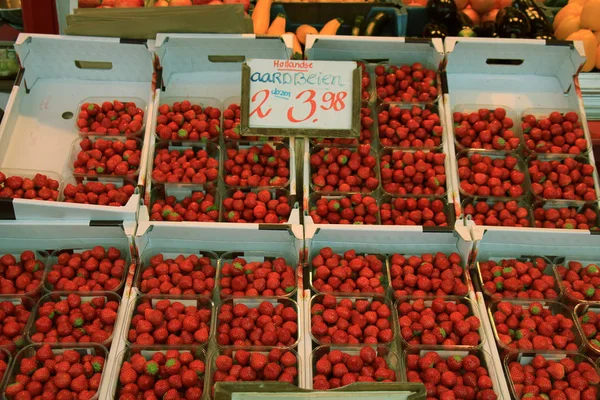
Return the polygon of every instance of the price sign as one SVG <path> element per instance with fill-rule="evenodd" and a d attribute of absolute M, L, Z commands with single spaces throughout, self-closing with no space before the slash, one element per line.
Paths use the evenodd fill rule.
<path fill-rule="evenodd" d="M 356 62 L 278 60 L 252 59 L 243 64 L 242 82 L 241 135 L 281 136 L 359 137 L 360 133 L 360 102 L 361 74 Z"/>

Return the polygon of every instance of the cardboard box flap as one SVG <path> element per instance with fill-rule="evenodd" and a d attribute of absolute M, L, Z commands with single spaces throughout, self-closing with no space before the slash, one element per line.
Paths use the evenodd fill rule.
<path fill-rule="evenodd" d="M 542 40 L 484 39 L 462 38 L 447 38 L 445 43 L 446 47 L 447 61 L 446 71 L 449 79 L 451 74 L 472 75 L 528 75 L 556 77 L 565 92 L 569 89 L 573 80 L 573 76 L 577 74 L 580 67 L 585 60 L 582 44 L 578 42 L 560 42 L 554 45 Z"/>
<path fill-rule="evenodd" d="M 288 38 L 272 37 L 264 37 L 258 38 L 254 35 L 214 35 L 192 34 L 158 34 L 156 40 L 156 51 L 163 69 L 163 80 L 168 85 L 173 74 L 180 73 L 204 73 L 219 72 L 223 73 L 232 72 L 241 72 L 241 63 L 247 58 L 280 59 L 289 59 L 291 43 L 285 44 Z"/>
<path fill-rule="evenodd" d="M 444 55 L 442 39 L 421 39 L 382 37 L 350 37 L 307 35 L 306 52 L 307 59 L 340 61 L 347 60 L 363 60 L 374 62 L 406 63 L 409 59 L 412 63 L 418 62 L 431 67 L 439 67 Z"/>
<path fill-rule="evenodd" d="M 145 43 L 121 43 L 119 39 L 88 37 L 65 37 L 49 35 L 33 35 L 21 34 L 15 45 L 21 64 L 25 69 L 24 77 L 28 88 L 32 87 L 38 79 L 67 79 L 72 80 L 146 82 L 151 80 L 153 69 L 151 54 Z"/>

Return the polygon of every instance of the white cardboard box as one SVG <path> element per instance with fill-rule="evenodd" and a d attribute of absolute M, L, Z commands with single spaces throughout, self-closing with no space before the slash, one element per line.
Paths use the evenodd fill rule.
<path fill-rule="evenodd" d="M 152 60 L 150 51 L 144 43 L 134 44 L 111 38 L 72 37 L 48 35 L 20 34 L 15 46 L 22 66 L 20 77 L 13 88 L 0 129 L 0 170 L 10 168 L 50 171 L 60 174 L 66 183 L 76 183 L 68 165 L 72 142 L 79 137 L 76 125 L 77 107 L 84 98 L 99 97 L 109 100 L 127 97 L 136 97 L 146 101 L 145 120 L 152 112 Z M 115 207 L 19 199 L 1 199 L 3 218 L 22 220 L 58 219 L 111 220 L 135 220 L 140 200 L 140 193 L 144 184 L 144 175 L 139 173 L 136 191 L 124 207 Z M 81 68 L 80 61 L 110 63 L 110 69 L 97 69 Z M 146 166 L 149 141 L 144 140 L 140 170 L 145 170 Z"/>

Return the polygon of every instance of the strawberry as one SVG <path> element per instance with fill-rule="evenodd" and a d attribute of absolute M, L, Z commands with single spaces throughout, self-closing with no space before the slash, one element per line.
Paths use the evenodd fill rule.
<path fill-rule="evenodd" d="M 439 115 L 433 107 L 426 107 L 412 106 L 412 108 L 402 108 L 396 105 L 384 106 L 378 115 L 379 131 L 379 138 L 382 146 L 392 146 L 406 148 L 435 148 L 440 146 L 443 132 Z"/>
<path fill-rule="evenodd" d="M 222 273 L 220 282 L 219 280 L 220 288 L 221 298 L 232 296 L 249 296 L 253 295 L 268 296 L 285 296 L 294 291 L 296 286 L 295 279 L 295 273 L 292 267 L 288 264 L 284 258 L 280 257 L 272 260 L 261 262 L 248 262 L 242 258 L 234 258 L 231 263 L 226 262 L 221 269 Z M 241 275 L 233 270 L 240 269 L 244 270 L 244 274 Z M 265 278 L 272 275 L 272 282 L 269 286 L 269 281 Z"/>
<path fill-rule="evenodd" d="M 558 112 L 552 112 L 550 115 L 537 117 L 531 114 L 523 115 L 521 125 L 524 136 L 526 148 L 532 152 L 538 153 L 567 154 L 576 155 L 586 151 L 588 146 L 582 125 L 578 118 L 577 114 L 573 112 L 569 112 L 563 115 Z"/>
<path fill-rule="evenodd" d="M 199 104 L 192 104 L 186 100 L 182 103 L 177 102 L 171 105 L 167 104 L 163 104 L 159 110 L 155 132 L 157 137 L 162 140 L 173 140 L 198 141 L 217 140 L 221 129 L 220 119 L 221 111 L 217 108 L 209 106 L 204 107 Z M 179 105 L 186 104 L 183 108 Z"/>
<path fill-rule="evenodd" d="M 371 146 L 368 144 L 358 146 L 357 150 L 353 150 L 349 148 L 340 148 L 336 147 L 326 148 L 316 147 L 311 153 L 310 159 L 311 177 L 311 182 L 314 190 L 326 192 L 353 192 L 370 193 L 376 190 L 379 186 L 379 182 L 375 168 L 377 168 L 377 160 L 375 156 L 371 154 Z"/>
<path fill-rule="evenodd" d="M 226 185 L 232 187 L 256 187 L 260 186 L 265 187 L 269 186 L 278 187 L 287 186 L 290 172 L 289 170 L 290 152 L 288 148 L 282 145 L 282 146 L 265 143 L 260 147 L 256 145 L 246 148 L 237 144 L 227 149 L 224 165 L 224 180 Z"/>
<path fill-rule="evenodd" d="M 154 156 L 153 169 L 151 176 L 154 182 L 159 183 L 184 183 L 202 185 L 206 189 L 214 189 L 219 173 L 219 160 L 213 155 L 212 146 L 206 146 L 190 146 L 180 150 L 170 150 L 167 148 L 156 148 Z M 186 171 L 183 173 L 176 173 L 182 170 Z"/>
<path fill-rule="evenodd" d="M 381 158 L 380 167 L 382 186 L 386 193 L 402 195 L 433 195 L 442 196 L 446 191 L 445 155 L 438 152 L 425 152 L 421 150 L 414 151 L 394 150 L 389 154 L 384 154 Z"/>
<path fill-rule="evenodd" d="M 36 173 L 32 180 L 30 177 L 22 177 L 17 175 L 7 176 L 0 171 L 0 198 L 20 198 L 32 200 L 53 201 L 57 201 L 59 193 L 57 189 L 59 188 L 59 181 L 48 178 L 45 174 Z"/>
<path fill-rule="evenodd" d="M 419 63 L 413 63 L 415 64 L 398 66 L 394 65 L 379 65 L 375 70 L 377 98 L 385 103 L 402 102 L 412 103 L 417 102 L 430 102 L 435 100 L 439 94 L 436 79 L 436 71 L 425 68 Z"/>
<path fill-rule="evenodd" d="M 576 261 L 568 261 L 568 265 L 558 265 L 557 269 L 563 285 L 565 289 L 566 296 L 574 302 L 591 301 L 596 301 L 600 300 L 600 282 L 596 276 L 595 271 L 597 267 L 594 263 L 585 265 Z M 592 272 L 590 272 L 590 266 Z"/>
<path fill-rule="evenodd" d="M 144 110 L 136 106 L 135 102 L 128 102 L 125 105 L 117 100 L 110 102 L 104 102 L 101 107 L 97 104 L 83 103 L 80 108 L 76 124 L 81 135 L 107 136 L 116 136 L 120 135 L 137 136 L 141 133 L 144 119 Z"/>
<path fill-rule="evenodd" d="M 453 116 L 455 136 L 455 141 L 459 149 L 463 149 L 467 148 L 505 151 L 516 150 L 520 145 L 520 140 L 515 134 L 513 128 L 513 119 L 507 117 L 505 109 L 500 107 L 494 110 L 482 109 L 471 112 L 454 112 Z"/>

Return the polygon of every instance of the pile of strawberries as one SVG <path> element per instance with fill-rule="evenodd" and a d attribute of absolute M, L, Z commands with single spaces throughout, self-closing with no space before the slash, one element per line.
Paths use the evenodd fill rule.
<path fill-rule="evenodd" d="M 377 201 L 374 197 L 358 193 L 351 195 L 329 197 L 322 197 L 315 201 L 314 205 L 310 207 L 309 214 L 315 224 L 358 224 L 373 225 L 378 223 L 378 215 L 379 209 Z"/>
<path fill-rule="evenodd" d="M 417 195 L 443 195 L 446 191 L 445 154 L 418 150 L 414 152 L 399 150 L 395 150 L 388 154 L 384 155 L 381 159 L 381 177 L 383 189 L 388 193 L 404 195 L 408 194 Z"/>
<path fill-rule="evenodd" d="M 515 134 L 513 129 L 514 122 L 511 118 L 506 116 L 506 109 L 499 107 L 493 110 L 485 109 L 480 109 L 475 112 L 453 112 L 455 139 L 459 149 L 470 148 L 503 151 L 514 151 L 520 146 L 520 140 Z"/>
<path fill-rule="evenodd" d="M 7 351 L 1 351 L 0 349 L 0 381 L 2 381 L 3 380 L 7 370 L 8 370 L 8 363 L 10 363 L 11 362 L 10 355 Z"/>
<path fill-rule="evenodd" d="M 288 184 L 290 177 L 290 152 L 289 148 L 282 145 L 278 146 L 265 143 L 262 146 L 254 145 L 250 147 L 243 147 L 239 148 L 237 146 L 227 149 L 224 164 L 224 176 L 225 184 L 232 187 L 264 187 L 269 186 L 282 187 Z"/>
<path fill-rule="evenodd" d="M 354 299 L 340 298 L 327 294 L 317 296 L 313 299 L 311 309 L 311 333 L 320 344 L 366 344 L 389 343 L 393 340 L 394 334 L 391 309 L 383 298 L 364 299 L 358 298 Z"/>
<path fill-rule="evenodd" d="M 358 67 L 360 67 L 361 71 L 361 89 L 362 87 L 361 97 L 362 101 L 369 101 L 371 96 L 369 92 L 370 85 L 371 81 L 369 72 L 368 72 L 366 64 L 363 62 L 357 62 Z"/>
<path fill-rule="evenodd" d="M 483 287 L 484 293 L 489 296 L 494 300 L 499 300 L 505 298 L 534 299 L 554 299 L 558 298 L 560 290 L 557 291 L 557 283 L 553 272 L 547 273 L 546 270 L 550 264 L 543 257 L 533 257 L 522 260 L 520 259 L 503 259 L 498 262 L 494 260 L 484 261 L 478 261 L 479 269 Z"/>
<path fill-rule="evenodd" d="M 15 303 L 11 301 L 0 301 L 0 347 L 7 348 L 11 350 L 19 348 L 25 344 L 25 341 L 23 336 L 25 326 L 28 322 L 32 312 L 30 310 L 32 305 L 28 305 L 26 300 Z M 0 372 L 2 365 L 0 362 Z"/>
<path fill-rule="evenodd" d="M 587 201 L 592 201 L 597 200 L 593 175 L 594 171 L 594 166 L 588 163 L 587 160 L 583 161 L 569 157 L 561 159 L 550 159 L 539 156 L 530 159 L 529 164 L 529 174 L 531 178 L 531 189 L 534 195 L 546 199 L 582 200 Z"/>
<path fill-rule="evenodd" d="M 104 183 L 97 181 L 88 181 L 74 185 L 69 183 L 65 187 L 63 191 L 65 202 L 84 204 L 93 204 L 118 207 L 125 206 L 135 191 L 135 187 L 131 184 L 125 184 L 119 188 L 113 183 Z"/>
<path fill-rule="evenodd" d="M 436 71 L 427 69 L 420 63 L 415 63 L 411 65 L 394 66 L 396 65 L 379 65 L 375 68 L 376 80 L 376 90 L 378 98 L 385 103 L 396 102 L 429 102 L 434 100 L 438 97 L 438 92 L 436 80 Z"/>
<path fill-rule="evenodd" d="M 465 215 L 471 215 L 472 219 L 477 225 L 500 226 L 527 227 L 531 226 L 529 213 L 529 209 L 520 205 L 517 201 L 512 200 L 508 201 L 493 201 L 490 206 L 490 202 L 481 200 L 473 203 L 469 203 L 464 206 L 463 211 Z"/>
<path fill-rule="evenodd" d="M 359 144 L 370 144 L 375 140 L 371 130 L 374 122 L 371 110 L 369 107 L 361 107 L 361 130 L 359 138 L 317 138 L 313 139 L 314 144 L 328 145 L 333 144 L 345 146 L 354 146 Z"/>
<path fill-rule="evenodd" d="M 435 254 L 428 253 L 420 255 L 407 256 L 402 254 L 393 254 L 390 258 L 390 268 L 391 284 L 395 297 L 412 296 L 420 297 L 427 296 L 464 296 L 468 294 L 468 288 L 464 281 L 464 271 L 461 265 L 461 256 L 457 253 L 452 253 L 448 255 L 439 252 Z"/>
<path fill-rule="evenodd" d="M 433 300 L 418 299 L 414 300 L 398 300 L 398 313 L 401 337 L 410 346 L 436 345 L 451 346 L 459 345 L 473 347 L 480 345 L 482 339 L 479 334 L 480 322 L 479 318 L 473 315 L 472 306 L 465 300 L 447 300 L 438 297 Z"/>
<path fill-rule="evenodd" d="M 103 355 L 83 354 L 79 351 L 70 349 L 59 352 L 52 349 L 49 344 L 38 347 L 31 347 L 19 363 L 14 365 L 15 377 L 11 376 L 4 391 L 5 396 L 9 399 L 32 399 L 45 398 L 68 399 L 92 399 L 98 391 L 106 359 Z"/>
<path fill-rule="evenodd" d="M 156 133 L 159 139 L 163 140 L 192 141 L 217 139 L 220 132 L 220 123 L 221 111 L 216 107 L 212 107 L 208 106 L 203 108 L 197 104 L 193 104 L 186 99 L 181 102 L 176 102 L 171 106 L 167 104 L 161 105 L 158 110 L 159 114 L 157 117 Z"/>
<path fill-rule="evenodd" d="M 45 282 L 48 288 L 57 291 L 77 291 L 81 292 L 100 291 L 113 291 L 119 288 L 126 272 L 129 266 L 125 258 L 123 258 L 120 250 L 113 247 L 106 249 L 101 246 L 95 246 L 90 250 L 86 250 L 79 253 L 71 253 L 66 251 L 59 254 L 56 262 L 51 268 L 47 274 Z"/>
<path fill-rule="evenodd" d="M 380 142 L 383 147 L 388 146 L 393 146 L 407 148 L 433 148 L 441 146 L 443 130 L 440 119 L 439 114 L 427 108 L 423 108 L 415 105 L 410 108 L 402 108 L 397 105 L 390 105 L 388 109 L 381 110 L 378 115 L 379 135 Z"/>
<path fill-rule="evenodd" d="M 298 339 L 298 315 L 294 306 L 281 303 L 275 305 L 271 302 L 263 301 L 256 307 L 249 307 L 242 303 L 234 304 L 230 301 L 221 304 L 217 318 L 217 343 L 222 346 L 268 346 L 287 347 L 292 346 Z"/>
<path fill-rule="evenodd" d="M 230 197 L 226 197 L 223 201 L 223 208 L 222 212 L 223 222 L 250 223 L 286 223 L 291 213 L 291 207 L 289 204 L 289 197 L 285 195 L 279 195 L 269 190 L 265 189 L 258 191 L 244 191 L 237 189 Z"/>
<path fill-rule="evenodd" d="M 283 257 L 279 257 L 262 261 L 248 261 L 242 257 L 237 257 L 229 261 L 225 261 L 222 266 L 219 282 L 220 296 L 223 298 L 231 296 L 285 296 L 292 292 L 296 289 L 296 281 L 295 270 L 289 265 Z"/>
<path fill-rule="evenodd" d="M 58 181 L 47 177 L 47 175 L 36 173 L 33 179 L 16 175 L 7 176 L 0 171 L 0 198 L 17 198 L 52 201 L 57 201 L 59 194 L 58 190 L 60 185 Z"/>
<path fill-rule="evenodd" d="M 135 102 L 129 102 L 123 103 L 117 100 L 113 100 L 112 102 L 106 101 L 100 105 L 95 103 L 83 103 L 80 108 L 77 118 L 77 126 L 80 132 L 85 134 L 102 136 L 107 135 L 113 136 L 126 135 L 128 136 L 140 133 L 143 126 L 144 116 L 144 110 L 138 107 Z"/>
<path fill-rule="evenodd" d="M 174 258 L 166 257 L 162 254 L 156 254 L 150 258 L 149 265 L 145 266 L 140 275 L 138 287 L 142 293 L 153 294 L 184 295 L 203 295 L 211 298 L 215 285 L 216 268 L 213 261 L 209 256 L 199 256 L 196 254 L 187 255 L 180 254 Z"/>
<path fill-rule="evenodd" d="M 579 154 L 586 151 L 587 147 L 587 142 L 585 138 L 585 134 L 576 112 L 568 112 L 563 115 L 559 112 L 552 112 L 547 117 L 538 119 L 532 114 L 523 116 L 521 124 L 524 136 L 526 149 L 532 152 L 539 153 L 556 153 Z"/>
<path fill-rule="evenodd" d="M 250 139 L 240 135 L 241 108 L 239 104 L 235 103 L 231 103 L 223 112 L 223 134 L 226 139 L 235 140 L 253 140 L 257 139 L 254 137 Z"/>
<path fill-rule="evenodd" d="M 219 159 L 211 156 L 205 147 L 195 150 L 195 148 L 190 147 L 183 149 L 176 149 L 170 150 L 166 148 L 157 149 L 155 152 L 152 175 L 152 180 L 157 183 L 189 183 L 201 185 L 207 185 L 207 187 L 215 186 L 219 171 Z"/>
<path fill-rule="evenodd" d="M 583 315 L 579 316 L 578 320 L 580 325 L 583 336 L 587 339 L 588 343 L 596 349 L 596 352 L 600 351 L 600 313 L 597 308 L 593 309 L 587 309 Z"/>
<path fill-rule="evenodd" d="M 167 196 L 163 199 L 157 199 L 152 205 L 150 212 L 150 219 L 153 221 L 171 221 L 175 222 L 182 221 L 213 222 L 217 222 L 219 218 L 218 204 L 215 203 L 215 197 L 211 192 L 195 191 L 190 195 L 179 202 L 175 196 Z"/>
<path fill-rule="evenodd" d="M 593 229 L 598 227 L 598 215 L 594 208 L 590 207 L 547 207 L 539 206 L 534 208 L 533 215 L 534 215 L 535 227 L 540 228 L 573 229 L 581 229 L 586 230 Z"/>
<path fill-rule="evenodd" d="M 444 358 L 435 350 L 422 355 L 410 353 L 406 355 L 407 382 L 420 382 L 424 384 L 428 397 L 438 399 L 465 399 L 494 400 L 498 399 L 498 394 L 494 391 L 493 382 L 486 367 L 481 364 L 482 352 L 473 352 L 465 356 L 455 355 Z"/>
<path fill-rule="evenodd" d="M 465 153 L 457 159 L 458 171 L 460 183 L 460 187 L 467 195 L 486 197 L 492 196 L 499 197 L 508 197 L 517 198 L 523 196 L 525 192 L 523 186 L 526 180 L 526 176 L 524 172 L 519 170 L 518 164 L 519 160 L 516 156 L 508 155 L 496 158 L 472 152 L 470 153 Z"/>
<path fill-rule="evenodd" d="M 448 217 L 445 212 L 446 208 L 444 201 L 438 198 L 432 198 L 392 197 L 389 202 L 384 202 L 381 206 L 380 214 L 381 216 L 381 221 L 383 225 L 411 225 L 434 226 L 448 226 Z"/>
<path fill-rule="evenodd" d="M 518 400 L 522 400 L 547 398 L 561 400 L 570 399 L 593 400 L 598 398 L 598 385 L 600 378 L 594 366 L 585 359 L 581 360 L 568 356 L 559 360 L 553 359 L 547 359 L 541 355 L 535 355 L 529 363 L 524 365 L 514 360 L 508 364 L 508 373 Z"/>
<path fill-rule="evenodd" d="M 140 165 L 142 142 L 137 139 L 114 140 L 98 138 L 94 139 L 84 138 L 79 143 L 80 150 L 73 164 L 74 174 L 91 176 L 102 175 L 131 176 L 136 174 Z"/>
<path fill-rule="evenodd" d="M 396 381 L 396 373 L 388 363 L 387 357 L 380 356 L 373 347 L 365 346 L 351 353 L 342 351 L 335 349 L 329 349 L 328 353 L 323 355 L 316 361 L 314 369 L 313 386 L 313 390 L 326 390 L 333 389 L 351 384 L 355 382 L 379 382 L 383 383 Z"/>
<path fill-rule="evenodd" d="M 312 285 L 318 292 L 325 293 L 358 293 L 383 294 L 386 288 L 384 284 L 386 279 L 385 263 L 375 255 L 370 254 L 364 255 L 357 255 L 356 250 L 348 250 L 343 255 L 334 253 L 331 247 L 324 247 L 312 258 L 311 263 L 313 270 Z"/>
<path fill-rule="evenodd" d="M 327 148 L 317 148 L 310 157 L 311 177 L 311 182 L 315 190 L 326 192 L 355 192 L 370 193 L 376 190 L 380 184 L 376 172 L 377 160 L 375 156 L 371 154 L 371 145 L 367 144 L 360 144 L 357 149 L 335 147 Z"/>
<path fill-rule="evenodd" d="M 100 296 L 82 299 L 78 294 L 69 294 L 65 299 L 50 294 L 41 299 L 36 313 L 34 327 L 29 334 L 30 340 L 35 343 L 85 343 L 92 342 L 103 344 L 111 339 L 113 330 L 117 316 L 120 298 L 115 295 L 118 300 L 107 301 L 106 297 Z"/>
<path fill-rule="evenodd" d="M 196 306 L 187 306 L 178 301 L 165 299 L 159 300 L 153 300 L 149 298 L 145 298 L 135 307 L 135 311 L 128 334 L 128 342 L 134 345 L 157 345 L 161 344 L 172 345 L 202 345 L 208 342 L 210 331 L 210 325 L 212 312 L 211 304 L 208 300 L 203 304 Z"/>
<path fill-rule="evenodd" d="M 575 351 L 580 347 L 576 344 L 579 334 L 574 326 L 574 321 L 568 316 L 569 312 L 564 307 L 565 316 L 560 313 L 562 309 L 554 312 L 550 307 L 539 302 L 532 302 L 515 304 L 505 301 L 501 301 L 495 304 L 496 311 L 493 312 L 493 321 L 498 338 L 503 347 L 512 350 L 516 349 L 525 350 L 568 350 Z M 557 309 L 559 304 L 554 304 Z"/>
<path fill-rule="evenodd" d="M 44 273 L 45 266 L 43 261 L 36 258 L 36 254 L 33 251 L 27 250 L 18 255 L 18 259 L 10 253 L 0 256 L 0 294 L 4 295 L 23 294 L 30 294 L 35 291 L 41 286 Z"/>
<path fill-rule="evenodd" d="M 298 374 L 298 362 L 297 357 L 293 351 L 274 348 L 267 353 L 255 351 L 249 351 L 241 349 L 232 352 L 226 351 L 223 352 L 215 358 L 215 370 L 212 377 L 214 383 L 218 382 L 235 381 L 241 382 L 256 381 L 273 381 L 284 382 L 292 384 L 296 382 Z"/>
<path fill-rule="evenodd" d="M 146 359 L 142 354 L 135 353 L 122 365 L 119 376 L 118 400 L 138 400 L 144 398 L 181 399 L 200 399 L 203 394 L 206 367 L 203 356 L 198 356 L 187 350 L 170 349 L 165 351 L 158 351 L 152 355 L 150 359 Z"/>
<path fill-rule="evenodd" d="M 557 265 L 556 269 L 561 279 L 561 282 L 564 287 L 565 293 L 568 297 L 577 301 L 600 301 L 600 265 L 593 263 L 584 263 L 576 261 L 568 261 L 567 265 Z"/>

